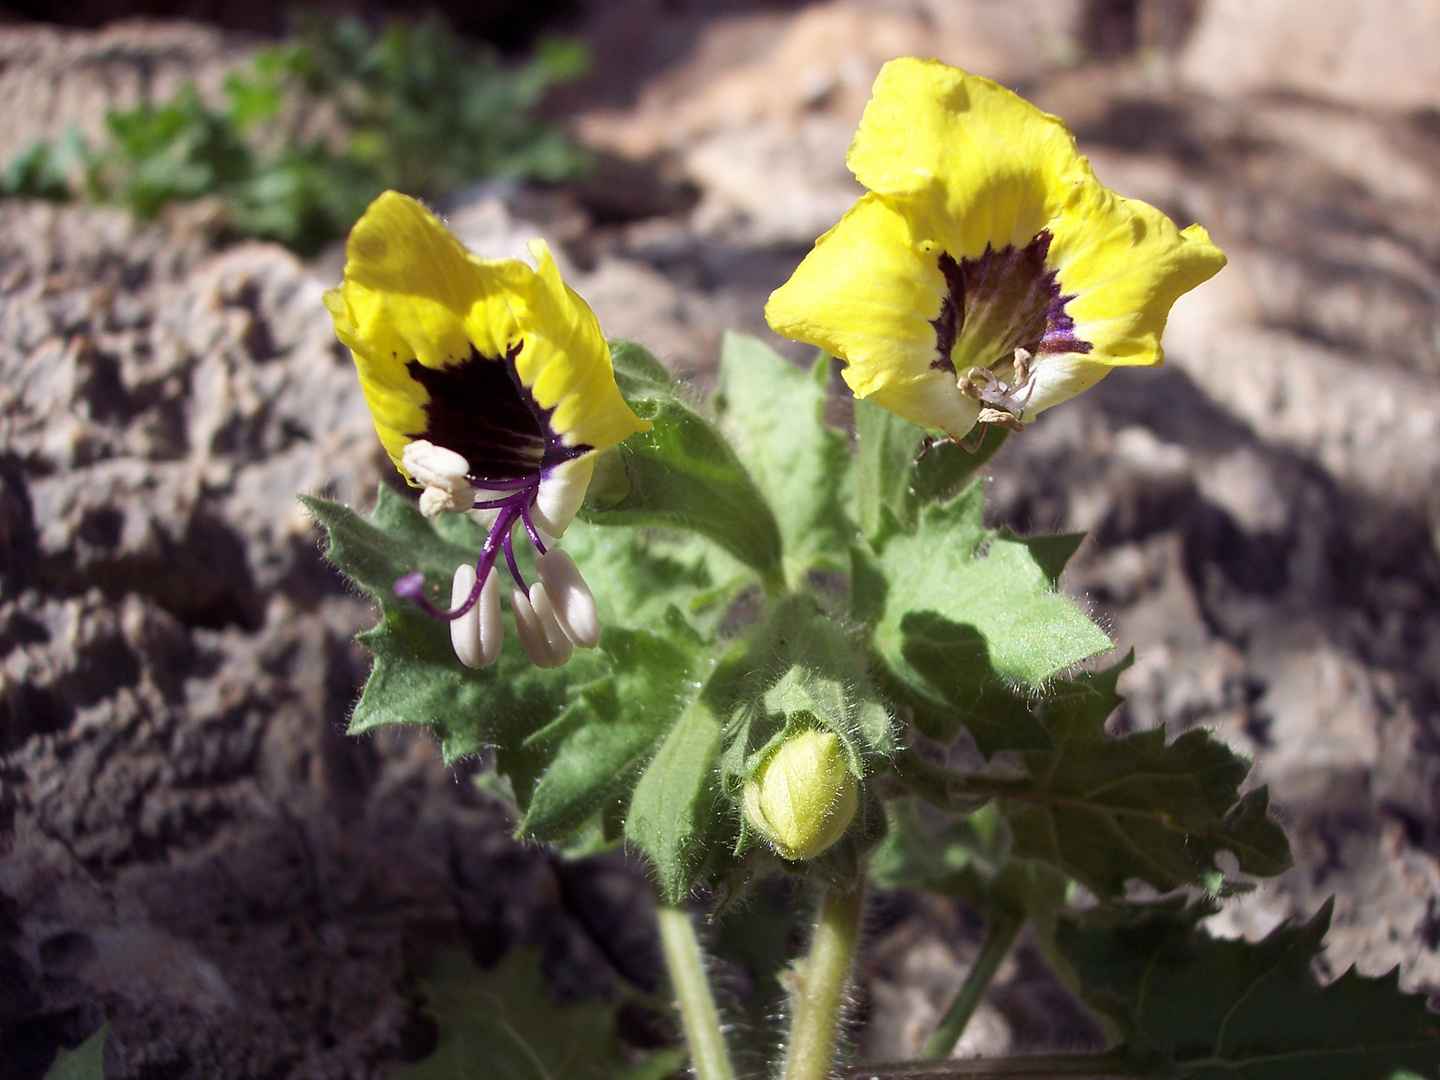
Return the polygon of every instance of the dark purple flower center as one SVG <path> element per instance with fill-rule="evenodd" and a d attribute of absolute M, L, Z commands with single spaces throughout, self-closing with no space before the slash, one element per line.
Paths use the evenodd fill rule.
<path fill-rule="evenodd" d="M 495 509 L 498 513 L 477 562 L 477 580 L 468 598 L 452 611 L 441 611 L 424 596 L 424 575 L 410 573 L 395 583 L 396 594 L 413 600 L 432 617 L 454 620 L 467 612 L 478 599 L 481 587 L 502 550 L 513 579 L 523 590 L 526 586 L 513 553 L 511 531 L 517 521 L 522 522 L 533 544 L 543 554 L 546 548 L 530 514 L 546 471 L 590 451 L 589 445 L 566 446 L 550 424 L 553 409 L 542 409 L 519 377 L 515 363 L 524 342 L 511 346 L 503 358 L 486 357 L 473 349 L 467 360 L 440 369 L 428 367 L 413 359 L 406 366 L 411 377 L 427 389 L 429 400 L 425 405 L 426 429 L 408 435 L 461 454 L 469 464 L 471 487 L 499 496 L 475 502 L 475 509 Z"/>
<path fill-rule="evenodd" d="M 937 356 L 930 366 L 952 372 L 978 366 L 1004 372 L 1013 361 L 1014 351 L 1021 347 L 1037 357 L 1047 354 L 1091 351 L 1092 345 L 1075 336 L 1073 320 L 1064 307 L 1074 297 L 1061 294 L 1056 273 L 1045 265 L 1052 235 L 1044 229 L 1030 243 L 1018 248 L 1011 244 L 997 251 L 989 245 L 979 258 L 957 260 L 947 252 L 942 252 L 937 263 L 948 285 L 939 316 L 931 322 L 936 331 Z"/>
<path fill-rule="evenodd" d="M 465 456 L 478 487 L 495 487 L 485 481 L 507 482 L 539 475 L 544 469 L 584 454 L 589 446 L 567 447 L 549 425 L 553 409 L 541 409 L 517 374 L 515 362 L 524 342 L 511 346 L 503 358 L 487 358 L 472 348 L 471 356 L 461 363 L 434 369 L 412 359 L 406 366 L 410 376 L 428 390 L 425 431 L 408 434 L 411 439 L 424 439 Z"/>

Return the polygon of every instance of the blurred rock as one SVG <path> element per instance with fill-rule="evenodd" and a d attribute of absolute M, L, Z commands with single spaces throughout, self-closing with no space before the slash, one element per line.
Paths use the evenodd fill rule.
<path fill-rule="evenodd" d="M 1440 2 L 1433 0 L 1268 0 L 1206 0 L 1181 64 L 1181 73 L 1192 85 L 1221 97 L 1259 91 L 1287 91 L 1358 105 L 1411 109 L 1440 107 Z"/>
<path fill-rule="evenodd" d="M 0 26 L 0 167 L 36 140 L 54 141 L 72 124 L 92 140 L 103 132 L 106 111 L 167 100 L 186 83 L 193 83 L 206 95 L 218 94 L 228 73 L 246 58 L 249 49 L 200 24 L 128 20 L 94 31 L 69 31 L 37 26 Z"/>
<path fill-rule="evenodd" d="M 783 22 L 770 12 L 714 20 L 698 32 L 691 57 L 644 87 L 635 107 L 598 109 L 577 118 L 576 129 L 585 142 L 634 159 L 674 154 L 701 194 L 692 219 L 700 234 L 758 245 L 809 241 L 830 227 L 858 197 L 860 189 L 844 166 L 844 157 L 879 66 L 898 55 L 933 56 L 1005 81 L 1035 75 L 1057 56 L 1073 56 L 1079 3 L 1001 3 L 996 0 L 972 0 L 964 3 L 923 3 L 909 9 L 864 2 L 815 3 Z"/>

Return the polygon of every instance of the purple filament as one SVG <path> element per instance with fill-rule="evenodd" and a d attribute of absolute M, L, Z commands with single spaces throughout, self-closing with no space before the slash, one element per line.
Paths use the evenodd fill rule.
<path fill-rule="evenodd" d="M 481 489 L 495 491 L 509 491 L 522 490 L 534 486 L 538 487 L 539 477 L 531 475 L 512 479 L 491 480 L 472 476 L 467 478 L 471 485 Z"/>
<path fill-rule="evenodd" d="M 499 508 L 500 512 L 491 528 L 476 564 L 476 580 L 466 598 L 456 607 L 448 611 L 438 608 L 424 596 L 425 583 L 423 573 L 416 572 L 405 575 L 395 582 L 394 591 L 397 596 L 414 601 L 431 618 L 449 621 L 463 617 L 478 601 L 484 584 L 493 567 L 499 553 L 503 549 L 510 572 L 523 591 L 526 587 L 513 553 L 511 531 L 517 520 L 523 521 L 531 540 L 543 555 L 545 548 L 531 519 L 529 509 L 539 490 L 540 476 L 530 476 L 519 482 L 511 481 L 497 482 L 496 489 L 514 491 L 504 498 L 475 504 L 476 509 Z M 472 485 L 483 486 L 472 478 Z"/>
<path fill-rule="evenodd" d="M 509 569 L 513 578 L 522 591 L 528 591 L 523 578 L 520 573 L 514 556 L 512 538 L 508 528 L 502 539 L 503 547 Z"/>
<path fill-rule="evenodd" d="M 524 525 L 532 543 L 541 555 L 546 554 L 546 547 L 531 517 L 529 504 L 521 504 L 521 514 Z"/>

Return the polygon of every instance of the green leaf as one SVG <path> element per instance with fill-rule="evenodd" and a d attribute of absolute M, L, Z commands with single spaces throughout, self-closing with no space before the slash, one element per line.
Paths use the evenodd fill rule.
<path fill-rule="evenodd" d="M 894 531 L 913 532 L 921 510 L 932 502 L 945 502 L 958 495 L 1004 442 L 1007 434 L 1004 428 L 990 427 L 973 453 L 954 441 L 927 442 L 926 431 L 869 400 L 861 399 L 854 404 L 858 444 L 853 500 L 862 531 L 872 544 L 879 545 Z"/>
<path fill-rule="evenodd" d="M 800 370 L 758 339 L 729 331 L 722 344 L 717 405 L 724 431 L 729 433 L 746 468 L 775 512 L 793 577 L 814 566 L 845 570 L 855 530 L 843 510 L 841 494 L 849 463 L 844 435 L 823 423 L 830 367 L 830 357 L 822 355 L 808 374 Z"/>
<path fill-rule="evenodd" d="M 1400 1069 L 1429 1079 L 1440 1075 L 1440 1018 L 1428 1009 L 1424 997 L 1400 992 L 1397 970 L 1374 980 L 1349 971 L 1323 986 L 1313 970 L 1330 920 L 1330 901 L 1308 923 L 1284 923 L 1259 943 L 1211 938 L 1196 922 L 1214 909 L 1201 904 L 1183 912 L 1161 911 L 1137 922 L 1109 926 L 1093 921 L 1060 921 L 1054 940 L 1078 977 L 1083 1001 L 1118 1027 L 1142 1075 L 1162 1075 L 1193 1080 L 1387 1080 Z"/>
<path fill-rule="evenodd" d="M 889 829 L 884 844 L 877 850 L 871 864 L 870 879 L 877 888 L 936 892 L 957 897 L 985 911 L 998 911 L 1047 923 L 1064 903 L 1068 884 L 1064 875 L 1041 861 L 1011 858 L 1009 831 L 1003 817 L 992 803 L 963 816 L 938 813 L 912 799 L 895 799 L 887 803 Z"/>
<path fill-rule="evenodd" d="M 543 840 L 553 840 L 573 833 L 605 802 L 614 800 L 633 785 L 641 768 L 654 756 L 657 745 L 692 701 L 713 665 L 709 649 L 679 618 L 677 613 L 666 633 L 606 627 L 600 649 L 611 662 L 611 673 L 580 689 L 575 700 L 555 722 L 527 739 L 527 747 L 553 747 L 553 753 L 531 799 L 519 832 Z"/>
<path fill-rule="evenodd" d="M 651 431 L 631 437 L 610 453 L 598 469 L 582 514 L 595 524 L 654 526 L 692 531 L 709 538 L 770 582 L 781 581 L 781 535 L 771 509 L 719 431 L 690 401 L 680 386 L 650 354 L 634 343 L 614 342 L 612 348 L 616 377 L 622 393 L 637 415 L 653 424 Z"/>
<path fill-rule="evenodd" d="M 954 724 L 965 722 L 983 753 L 1048 746 L 1046 732 L 1028 716 L 1025 688 L 1037 688 L 1057 674 L 1113 646 L 1108 638 L 1071 600 L 1055 589 L 1059 544 L 1038 544 L 991 532 L 982 524 L 983 492 L 978 483 L 950 503 L 926 507 L 914 532 L 893 534 L 876 557 L 857 549 L 852 605 L 858 617 L 875 623 L 873 644 L 915 708 L 917 721 L 928 735 L 946 743 L 955 736 Z"/>
<path fill-rule="evenodd" d="M 449 523 L 450 535 L 443 535 L 404 497 L 382 483 L 378 490 L 376 505 L 368 523 L 343 504 L 303 495 L 298 499 L 326 529 L 330 540 L 324 557 L 381 602 L 383 610 L 416 610 L 394 596 L 394 583 L 404 575 L 418 570 L 425 573 L 432 602 L 441 607 L 448 606 L 450 581 L 457 564 L 473 561 L 484 541 L 484 533 L 468 519 L 457 516 Z"/>
<path fill-rule="evenodd" d="M 459 562 L 473 562 L 483 540 L 480 530 L 465 518 L 453 515 L 436 528 L 401 496 L 382 485 L 374 512 L 368 523 L 342 504 L 302 496 L 302 501 L 330 535 L 326 558 L 379 600 L 383 614 L 380 624 L 357 638 L 374 653 L 375 665 L 350 720 L 349 732 L 356 735 L 388 724 L 417 723 L 429 726 L 439 738 L 447 762 L 496 744 L 502 749 L 496 765 L 503 773 L 514 769 L 517 798 L 528 802 L 533 762 L 520 746 L 528 735 L 551 721 L 566 706 L 568 685 L 593 680 L 604 671 L 599 658 L 582 651 L 564 668 L 541 670 L 530 664 L 508 619 L 501 658 L 493 667 L 476 671 L 461 665 L 453 653 L 447 624 L 427 616 L 392 592 L 395 579 L 415 570 L 424 571 L 438 606 L 448 606 L 450 578 Z"/>
<path fill-rule="evenodd" d="M 1018 750 L 1047 748 L 1052 745 L 1051 735 L 1036 713 L 1031 697 L 1001 679 L 992 662 L 986 637 L 974 626 L 958 625 L 932 612 L 906 614 L 901 623 L 903 661 L 924 679 L 925 689 L 939 695 L 944 705 L 937 705 L 931 692 L 907 692 L 905 685 L 898 689 L 899 696 L 911 705 L 917 726 L 929 737 L 945 744 L 953 740 L 961 723 L 970 733 L 980 751 L 988 757 L 1003 749 Z"/>
<path fill-rule="evenodd" d="M 634 1080 L 665 1080 L 685 1062 L 679 1050 L 654 1051 L 632 1065 L 616 1032 L 616 1004 L 597 999 L 571 1004 L 556 1004 L 547 989 L 537 953 L 517 947 L 496 968 L 483 972 L 465 954 L 453 954 L 440 960 L 419 984 L 427 1011 L 438 1027 L 438 1045 L 426 1059 L 391 1073 L 393 1080 Z"/>
<path fill-rule="evenodd" d="M 716 765 L 722 725 L 702 697 L 690 702 L 637 782 L 626 825 L 626 836 L 648 855 L 655 869 L 663 898 L 671 904 L 680 903 L 695 885 L 711 846 L 727 825 L 720 797 Z"/>
<path fill-rule="evenodd" d="M 43 1080 L 104 1080 L 104 1051 L 108 1027 L 104 1023 L 75 1050 L 60 1049 Z"/>
<path fill-rule="evenodd" d="M 1120 702 L 1114 684 L 1129 660 L 1096 675 L 1086 675 L 1055 689 L 1043 700 L 1042 717 L 1054 736 L 1055 749 L 1022 752 L 1025 777 L 1001 775 L 971 778 L 970 788 L 998 795 L 1010 825 L 1015 855 L 1048 861 L 1104 898 L 1122 897 L 1127 880 L 1140 879 L 1163 892 L 1188 884 L 1199 885 L 1216 872 L 1215 855 L 1224 849 L 1234 853 L 1244 873 L 1270 877 L 1290 867 L 1289 846 L 1281 826 L 1267 815 L 1268 798 L 1264 787 L 1239 794 L 1250 765 L 1204 730 L 1189 731 L 1167 745 L 1164 727 L 1113 739 L 1103 731 L 1106 718 Z"/>
<path fill-rule="evenodd" d="M 713 630 L 736 591 L 754 579 L 748 570 L 710 542 L 697 538 L 645 529 L 598 526 L 577 519 L 567 530 L 563 545 L 582 569 L 594 596 L 602 625 L 623 625 L 631 628 L 663 625 L 670 607 L 677 607 L 702 630 Z"/>

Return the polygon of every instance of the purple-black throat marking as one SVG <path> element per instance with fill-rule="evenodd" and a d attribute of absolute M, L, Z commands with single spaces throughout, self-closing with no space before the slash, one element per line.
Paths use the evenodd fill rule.
<path fill-rule="evenodd" d="M 998 250 L 987 244 L 985 252 L 977 258 L 957 259 L 947 252 L 940 253 L 937 264 L 948 285 L 939 316 L 930 322 L 936 332 L 936 355 L 931 368 L 957 372 L 956 351 L 958 346 L 964 368 L 978 366 L 1004 373 L 1018 347 L 1038 358 L 1047 354 L 1089 352 L 1093 346 L 1075 336 L 1073 319 L 1066 311 L 1066 305 L 1074 296 L 1062 295 L 1056 271 L 1047 267 L 1046 260 L 1053 237 L 1046 229 L 1021 248 L 1010 244 Z"/>
<path fill-rule="evenodd" d="M 513 552 L 512 528 L 521 521 L 534 547 L 543 556 L 547 547 L 531 515 L 542 481 L 550 470 L 591 450 L 588 445 L 566 446 L 549 422 L 555 409 L 542 409 L 519 377 L 515 363 L 524 342 L 510 346 L 503 358 L 485 357 L 476 350 L 463 362 L 438 369 L 411 360 L 406 371 L 428 391 L 425 430 L 409 435 L 463 455 L 471 470 L 467 478 L 473 489 L 499 496 L 474 502 L 472 509 L 493 509 L 498 511 L 476 564 L 476 580 L 465 600 L 453 610 L 440 610 L 425 597 L 424 573 L 416 572 L 401 577 L 394 585 L 395 595 L 412 600 L 431 617 L 444 620 L 459 619 L 474 606 L 501 550 L 513 578 L 523 592 L 527 588 Z"/>

